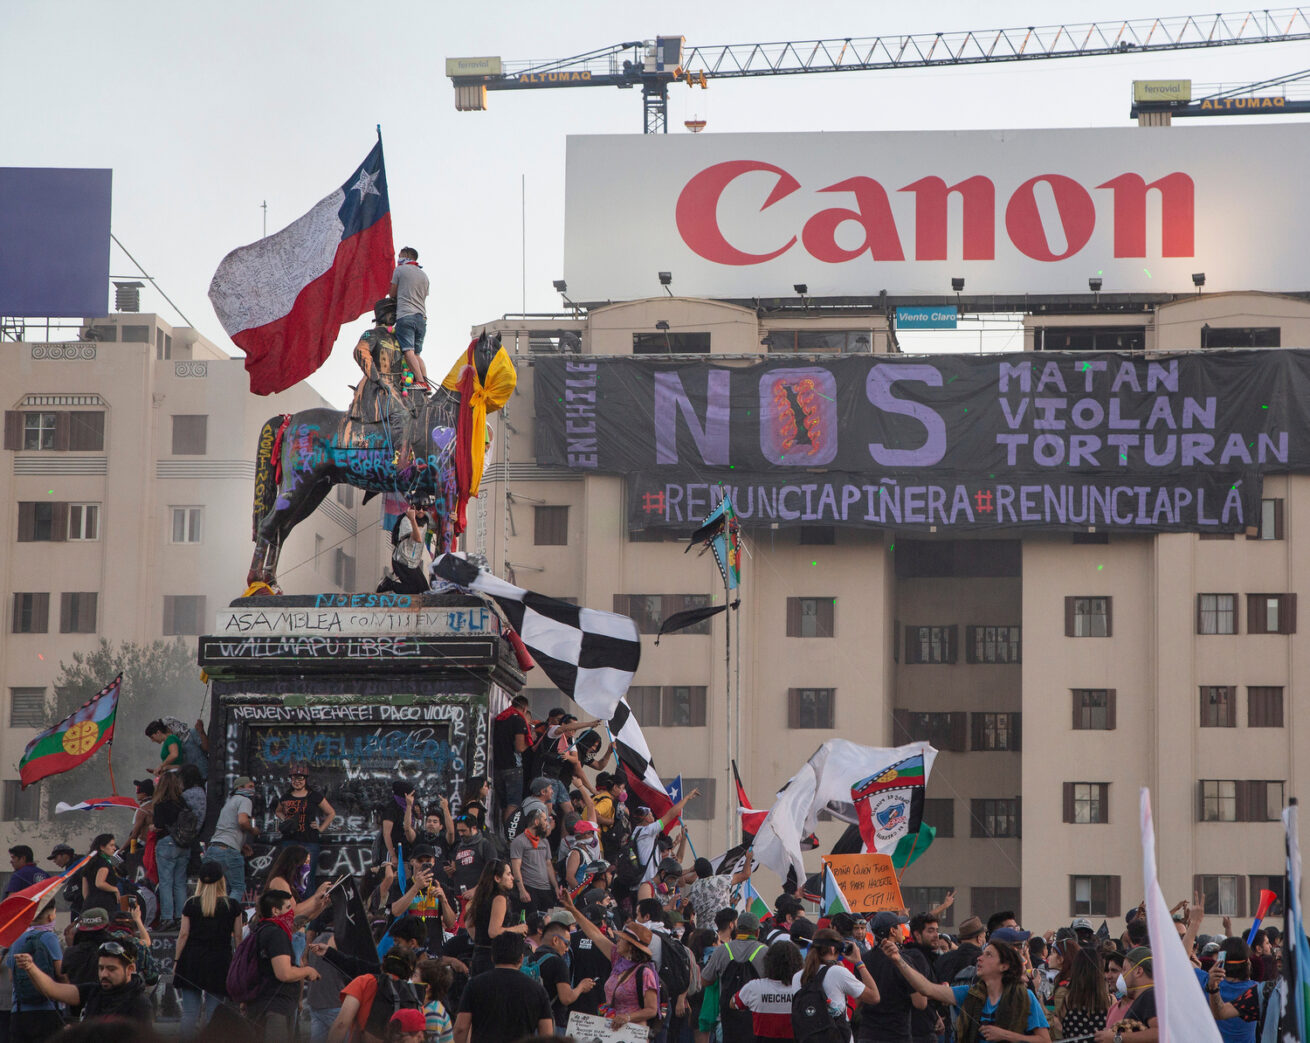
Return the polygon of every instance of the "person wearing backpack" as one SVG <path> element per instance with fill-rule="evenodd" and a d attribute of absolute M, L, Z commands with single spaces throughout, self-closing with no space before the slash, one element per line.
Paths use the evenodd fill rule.
<path fill-rule="evenodd" d="M 34 977 L 17 965 L 16 957 L 23 954 L 41 971 L 55 980 L 62 974 L 62 947 L 54 925 L 56 911 L 55 902 L 51 898 L 37 913 L 31 926 L 19 936 L 5 957 L 4 964 L 12 971 L 13 987 L 9 1039 L 15 1043 L 43 1041 L 63 1027 L 63 1020 L 56 1003 L 41 992 Z"/>
<path fill-rule="evenodd" d="M 186 878 L 191 845 L 195 842 L 199 827 L 199 821 L 184 799 L 180 773 L 175 770 L 162 773 L 157 785 L 154 801 L 154 826 L 160 832 L 155 851 L 159 877 L 160 921 L 159 930 L 176 930 L 186 899 Z"/>
<path fill-rule="evenodd" d="M 261 893 L 258 904 L 259 921 L 254 929 L 244 937 L 234 953 L 226 981 L 228 996 L 234 1003 L 245 1003 L 247 1016 L 253 1021 L 262 1043 L 287 1043 L 294 1038 L 295 1015 L 299 1004 L 300 982 L 318 980 L 319 974 L 315 967 L 297 966 L 292 941 L 292 933 L 296 907 L 291 892 L 279 889 L 268 889 Z"/>
<path fill-rule="evenodd" d="M 584 979 L 575 987 L 571 982 L 571 969 L 569 963 L 570 924 L 561 918 L 567 915 L 572 922 L 572 915 L 565 912 L 556 912 L 544 927 L 540 945 L 524 962 L 522 970 L 541 983 L 551 1001 L 553 1019 L 558 1029 L 563 1030 L 567 1025 L 570 1010 L 579 997 L 598 987 L 599 983 L 595 978 Z"/>
<path fill-rule="evenodd" d="M 389 951 L 382 960 L 380 972 L 358 976 L 349 982 L 341 991 L 341 1008 L 328 1034 L 328 1043 L 343 1043 L 355 1039 L 368 1043 L 382 1043 L 389 1020 L 397 1010 L 406 1009 L 420 1010 L 423 1005 L 423 991 L 411 982 L 417 962 L 414 951 L 398 946 Z"/>
<path fill-rule="evenodd" d="M 798 972 L 802 969 L 803 961 L 798 947 L 788 939 L 773 942 L 765 956 L 765 975 L 748 983 L 729 999 L 732 1009 L 750 1011 L 756 1040 L 793 1039 L 792 1014 L 792 1000 L 799 987 L 793 983 Z"/>
<path fill-rule="evenodd" d="M 827 928 L 816 931 L 803 967 L 794 977 L 793 982 L 797 989 L 792 1002 L 792 1030 L 797 1043 L 847 1043 L 851 1038 L 851 1030 L 846 1015 L 848 997 L 861 1004 L 876 1005 L 880 999 L 878 988 L 860 957 L 858 947 L 833 930 Z M 843 956 L 856 966 L 858 977 L 842 965 Z"/>
<path fill-rule="evenodd" d="M 732 1010 L 728 1001 L 749 982 L 765 976 L 764 957 L 768 948 L 758 940 L 759 921 L 752 913 L 741 913 L 737 918 L 734 937 L 716 950 L 701 974 L 704 984 L 719 982 L 720 1016 L 723 1043 L 753 1043 L 754 1033 L 751 1014 L 747 1011 Z"/>

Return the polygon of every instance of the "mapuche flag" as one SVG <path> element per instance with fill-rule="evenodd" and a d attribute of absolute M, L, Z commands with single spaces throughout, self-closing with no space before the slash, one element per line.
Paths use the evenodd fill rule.
<path fill-rule="evenodd" d="M 40 779 L 66 771 L 84 762 L 113 737 L 117 705 L 122 679 L 121 672 L 114 680 L 80 708 L 54 726 L 40 733 L 28 743 L 19 764 L 21 785 L 23 789 Z"/>
<path fill-rule="evenodd" d="M 903 837 L 917 834 L 922 821 L 926 773 L 923 754 L 916 754 L 858 781 L 851 786 L 851 798 L 858 814 L 860 833 L 867 851 L 885 853 L 893 852 Z"/>
<path fill-rule="evenodd" d="M 245 353 L 252 393 L 266 395 L 285 390 L 315 372 L 328 358 L 341 326 L 367 312 L 389 289 L 395 258 L 381 140 L 341 186 L 285 229 L 229 253 L 220 264 L 209 286 L 209 297 L 226 332 Z"/>

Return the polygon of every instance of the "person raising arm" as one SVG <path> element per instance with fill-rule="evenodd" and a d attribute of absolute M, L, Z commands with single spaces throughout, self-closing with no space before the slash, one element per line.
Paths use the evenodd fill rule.
<path fill-rule="evenodd" d="M 973 985 L 952 986 L 933 982 L 907 964 L 896 942 L 887 937 L 881 944 L 883 952 L 915 991 L 942 1004 L 959 1008 L 955 1034 L 959 1043 L 975 1043 L 980 1040 L 1014 1043 L 1051 1043 L 1049 1025 L 1040 1002 L 1024 984 L 1022 959 L 1019 953 L 1006 942 L 990 941 L 977 959 L 977 976 Z"/>

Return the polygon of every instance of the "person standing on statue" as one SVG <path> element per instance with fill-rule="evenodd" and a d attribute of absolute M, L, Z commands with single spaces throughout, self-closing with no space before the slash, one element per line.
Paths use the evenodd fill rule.
<path fill-rule="evenodd" d="M 280 822 L 281 841 L 284 845 L 293 844 L 306 848 L 310 856 L 310 869 L 306 892 L 312 892 L 317 884 L 315 880 L 321 848 L 321 830 L 329 825 L 335 817 L 335 811 L 322 792 L 308 787 L 308 768 L 302 764 L 293 764 L 288 772 L 291 788 L 279 801 L 273 812 Z"/>
<path fill-rule="evenodd" d="M 424 391 L 429 390 L 426 369 L 420 357 L 426 333 L 426 304 L 430 283 L 418 262 L 418 251 L 407 246 L 399 251 L 397 267 L 393 274 L 388 295 L 396 300 L 395 334 L 411 370 L 415 376 L 415 386 Z"/>
<path fill-rule="evenodd" d="M 378 592 L 391 592 L 407 594 L 424 594 L 430 589 L 425 562 L 425 555 L 428 520 L 426 509 L 409 506 L 397 522 L 393 532 L 392 569 L 395 578 L 386 577 L 378 587 Z"/>

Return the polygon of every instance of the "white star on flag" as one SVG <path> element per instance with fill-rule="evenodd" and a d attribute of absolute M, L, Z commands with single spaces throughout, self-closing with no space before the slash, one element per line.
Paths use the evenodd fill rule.
<path fill-rule="evenodd" d="M 376 175 L 362 169 L 355 184 L 350 187 L 349 191 L 359 191 L 361 195 L 361 201 L 367 194 L 375 194 L 380 195 L 379 190 L 375 187 Z"/>

